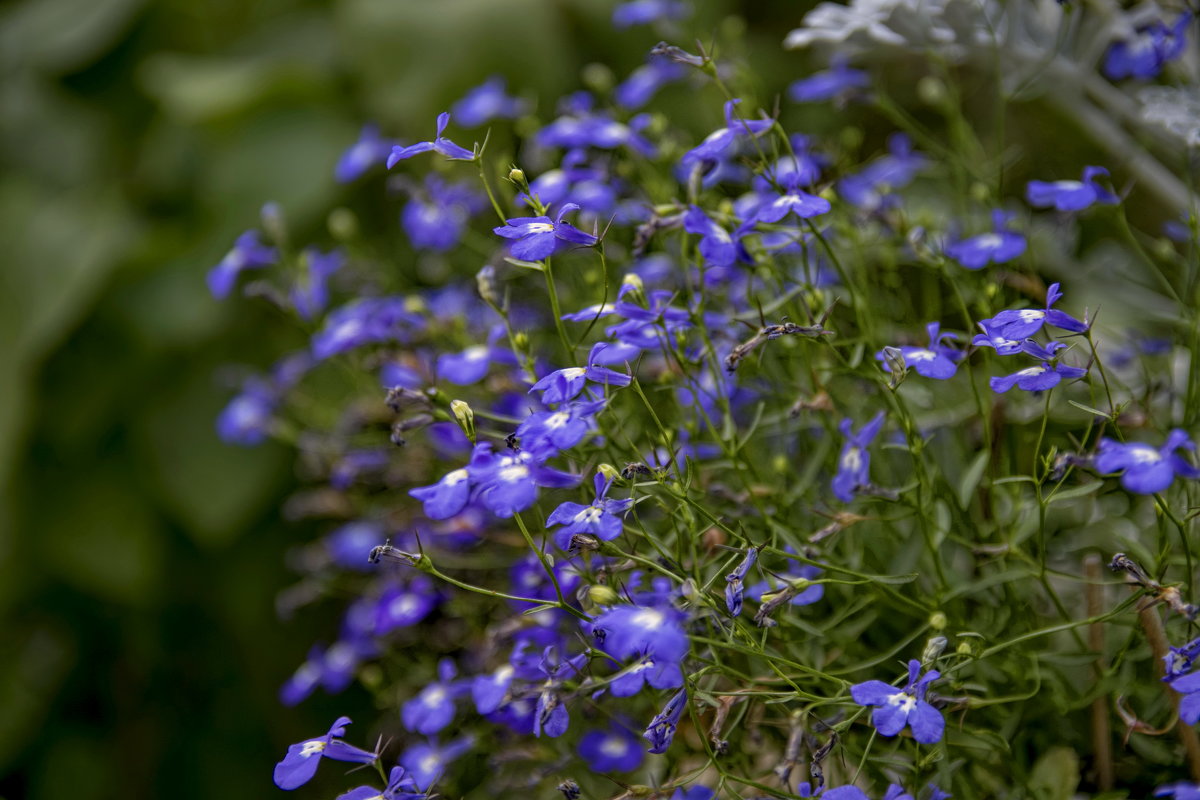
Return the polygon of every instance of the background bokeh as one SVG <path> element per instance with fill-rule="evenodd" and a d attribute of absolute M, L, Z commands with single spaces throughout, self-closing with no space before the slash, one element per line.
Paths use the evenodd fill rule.
<path fill-rule="evenodd" d="M 217 441 L 212 421 L 232 392 L 238 363 L 262 368 L 279 353 L 286 328 L 262 303 L 213 301 L 203 278 L 268 200 L 279 201 L 296 231 L 320 230 L 330 209 L 351 199 L 331 176 L 337 157 L 369 119 L 410 141 L 429 137 L 437 111 L 493 73 L 546 102 L 578 86 L 583 65 L 599 61 L 622 75 L 641 62 L 657 35 L 645 29 L 614 36 L 608 21 L 612 4 L 580 0 L 344 0 L 332 4 L 297 0 L 26 0 L 0 8 L 0 514 L 0 798 L 274 797 L 270 770 L 288 743 L 324 729 L 337 714 L 370 718 L 370 699 L 353 689 L 334 699 L 320 694 L 294 710 L 280 707 L 276 691 L 317 639 L 334 621 L 278 621 L 273 599 L 290 582 L 282 554 L 314 531 L 282 522 L 280 509 L 294 483 L 289 452 L 280 445 L 238 450 Z M 766 59 L 802 61 L 778 45 L 808 4 L 755 2 L 747 19 Z M 714 3 L 704 12 L 717 36 L 730 7 Z"/>

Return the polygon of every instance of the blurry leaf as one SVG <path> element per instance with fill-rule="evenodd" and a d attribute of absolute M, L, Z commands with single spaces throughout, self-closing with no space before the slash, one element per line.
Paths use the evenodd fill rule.
<path fill-rule="evenodd" d="M 1029 788 L 1038 800 L 1071 800 L 1080 779 L 1080 767 L 1079 758 L 1075 751 L 1066 747 L 1053 747 L 1046 751 L 1034 765 L 1028 784 Z"/>
<path fill-rule="evenodd" d="M 43 563 L 65 582 L 102 599 L 128 604 L 153 602 L 157 594 L 163 545 L 161 528 L 155 515 L 123 474 L 120 464 L 100 464 L 96 475 L 82 475 L 68 482 L 50 485 L 41 501 L 47 506 L 44 531 L 39 541 Z"/>
<path fill-rule="evenodd" d="M 988 462 L 990 454 L 986 451 L 980 451 L 964 472 L 958 488 L 960 507 L 969 508 L 972 494 L 978 486 Z"/>
<path fill-rule="evenodd" d="M 1090 483 L 1064 490 L 1059 491 L 1050 496 L 1047 502 L 1052 503 L 1070 500 L 1093 494 L 1097 491 L 1104 485 L 1104 481 L 1096 481 Z"/>
<path fill-rule="evenodd" d="M 71 639 L 61 631 L 46 627 L 14 631 L 12 622 L 7 624 L 5 658 L 0 659 L 0 707 L 5 711 L 0 716 L 0 773 L 26 745 L 30 732 L 39 729 L 67 672 L 75 660 Z"/>
<path fill-rule="evenodd" d="M 76 70 L 90 63 L 116 44 L 118 38 L 144 4 L 146 0 L 26 0 L 0 17 L 0 57 L 7 72 L 19 64 L 59 73 Z"/>
<path fill-rule="evenodd" d="M 246 531 L 249 522 L 264 511 L 264 504 L 277 490 L 285 450 L 274 443 L 254 448 L 233 447 L 219 440 L 214 429 L 216 416 L 228 398 L 214 383 L 207 373 L 192 374 L 186 384 L 174 387 L 160 398 L 153 410 L 140 421 L 137 438 L 138 450 L 165 502 L 193 538 L 203 545 L 216 546 L 228 543 L 233 536 Z"/>

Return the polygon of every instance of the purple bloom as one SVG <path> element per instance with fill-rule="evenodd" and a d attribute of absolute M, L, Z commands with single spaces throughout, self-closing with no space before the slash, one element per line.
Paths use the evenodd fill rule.
<path fill-rule="evenodd" d="M 469 500 L 471 487 L 468 469 L 460 468 L 448 473 L 434 485 L 410 489 L 409 495 L 423 502 L 425 516 L 435 520 L 449 519 L 461 512 Z"/>
<path fill-rule="evenodd" d="M 869 800 L 869 797 L 860 789 L 851 785 L 847 785 L 828 790 L 821 795 L 822 800 Z"/>
<path fill-rule="evenodd" d="M 933 744 L 941 739 L 945 723 L 941 713 L 923 699 L 928 685 L 941 676 L 938 671 L 932 670 L 918 679 L 921 667 L 920 662 L 914 659 L 909 662 L 908 682 L 902 690 L 878 680 L 873 680 L 851 686 L 851 696 L 859 705 L 876 707 L 872 715 L 872 723 L 881 735 L 889 737 L 897 735 L 907 726 L 911 726 L 913 737 L 918 743 Z"/>
<path fill-rule="evenodd" d="M 579 754 L 594 772 L 627 772 L 639 768 L 645 756 L 640 748 L 636 737 L 619 727 L 614 727 L 604 731 L 591 731 L 583 736 L 579 745 Z"/>
<path fill-rule="evenodd" d="M 628 0 L 615 8 L 612 17 L 612 23 L 615 28 L 622 29 L 630 27 L 649 24 L 664 19 L 680 19 L 685 17 L 691 12 L 688 4 L 679 0 Z"/>
<path fill-rule="evenodd" d="M 1102 167 L 1088 166 L 1083 171 L 1082 181 L 1064 180 L 1049 182 L 1033 180 L 1027 184 L 1026 198 L 1030 205 L 1039 208 L 1053 207 L 1060 211 L 1077 211 L 1085 209 L 1096 203 L 1114 205 L 1119 202 L 1119 198 L 1097 183 L 1095 179 L 1098 175 L 1109 175 L 1108 170 Z"/>
<path fill-rule="evenodd" d="M 843 58 L 835 58 L 832 62 L 829 70 L 815 73 L 806 78 L 793 82 L 787 89 L 788 97 L 795 102 L 819 102 L 832 99 L 843 98 L 869 86 L 869 77 L 866 72 L 849 67 Z"/>
<path fill-rule="evenodd" d="M 1163 445 L 1158 450 L 1145 443 L 1121 443 L 1108 438 L 1102 439 L 1094 463 L 1097 472 L 1104 474 L 1121 473 L 1121 483 L 1126 490 L 1141 494 L 1152 494 L 1166 489 L 1173 481 L 1176 475 L 1191 479 L 1200 478 L 1200 471 L 1176 451 L 1181 448 L 1192 451 L 1197 448 L 1186 432 L 1180 429 L 1173 429 L 1168 435 Z"/>
<path fill-rule="evenodd" d="M 277 400 L 276 393 L 263 382 L 255 380 L 247 383 L 241 394 L 234 397 L 218 416 L 216 424 L 218 434 L 222 440 L 230 444 L 249 446 L 257 445 L 266 439 L 270 429 Z"/>
<path fill-rule="evenodd" d="M 649 752 L 656 754 L 664 753 L 671 744 L 678 723 L 687 705 L 687 694 L 685 689 L 680 689 L 667 703 L 663 710 L 652 719 L 643 735 L 650 744 Z"/>
<path fill-rule="evenodd" d="M 329 278 L 343 267 L 346 262 L 344 254 L 336 249 L 324 254 L 315 248 L 309 247 L 302 252 L 302 260 L 306 268 L 305 279 L 293 286 L 291 294 L 293 304 L 300 316 L 309 321 L 323 311 L 328 301 L 327 283 Z"/>
<path fill-rule="evenodd" d="M 577 534 L 586 534 L 608 542 L 622 533 L 622 521 L 620 516 L 632 506 L 633 499 L 614 500 L 605 497 L 612 482 L 598 471 L 594 477 L 595 499 L 587 506 L 571 502 L 564 502 L 547 518 L 546 528 L 556 525 L 564 526 L 554 533 L 554 542 L 560 549 L 567 550 L 571 548 L 572 538 Z"/>
<path fill-rule="evenodd" d="M 1191 20 L 1191 14 L 1184 11 L 1169 29 L 1161 20 L 1155 20 L 1147 26 L 1135 32 L 1129 37 L 1113 43 L 1108 50 L 1103 67 L 1104 75 L 1113 81 L 1131 77 L 1142 80 L 1148 80 L 1158 76 L 1165 64 L 1178 58 L 1184 51 L 1186 44 L 1186 29 Z"/>
<path fill-rule="evenodd" d="M 750 546 L 746 551 L 743 560 L 726 577 L 727 585 L 725 593 L 727 608 L 731 616 L 740 616 L 743 604 L 743 585 L 746 575 L 751 567 L 757 560 L 759 548 Z"/>
<path fill-rule="evenodd" d="M 939 333 L 940 327 L 939 323 L 933 322 L 926 325 L 930 343 L 928 347 L 903 346 L 898 348 L 902 354 L 906 365 L 924 377 L 942 380 L 952 378 L 957 369 L 957 363 L 962 357 L 964 353 L 941 343 L 948 338 L 957 338 L 953 333 Z M 874 356 L 879 362 L 886 362 L 885 354 L 881 351 Z"/>
<path fill-rule="evenodd" d="M 239 274 L 244 270 L 268 267 L 276 263 L 278 256 L 276 249 L 262 244 L 259 240 L 257 231 L 250 230 L 245 232 L 238 237 L 233 247 L 216 266 L 208 272 L 207 281 L 211 294 L 218 299 L 223 299 L 231 292 Z"/>
<path fill-rule="evenodd" d="M 701 785 L 694 785 L 687 788 L 678 787 L 671 796 L 670 800 L 713 800 L 715 793 L 711 788 Z"/>
<path fill-rule="evenodd" d="M 607 386 L 625 387 L 632 381 L 630 376 L 596 364 L 596 357 L 610 345 L 602 342 L 595 344 L 589 354 L 588 366 L 561 369 L 544 376 L 531 387 L 530 392 L 538 391 L 542 392 L 542 403 L 555 404 L 567 402 L 575 398 L 584 388 L 588 381 Z"/>
<path fill-rule="evenodd" d="M 525 105 L 520 99 L 507 95 L 504 77 L 492 76 L 481 85 L 471 89 L 452 107 L 453 115 L 463 127 L 477 127 L 497 118 L 514 119 L 524 113 Z"/>
<path fill-rule="evenodd" d="M 323 329 L 313 336 L 311 344 L 313 358 L 320 360 L 372 343 L 400 340 L 404 338 L 406 327 L 418 328 L 424 324 L 421 317 L 409 311 L 404 297 L 369 297 L 359 299 L 340 307 L 327 315 Z"/>
<path fill-rule="evenodd" d="M 405 587 L 395 586 L 389 588 L 381 594 L 375 606 L 375 630 L 378 635 L 383 635 L 399 628 L 412 626 L 424 619 L 431 612 L 438 602 L 438 594 L 433 583 L 424 576 L 416 576 Z"/>
<path fill-rule="evenodd" d="M 723 267 L 731 267 L 737 260 L 748 264 L 752 262 L 743 245 L 713 220 L 702 209 L 691 205 L 683 217 L 685 232 L 702 235 L 698 250 L 708 266 Z"/>
<path fill-rule="evenodd" d="M 427 790 L 441 777 L 449 763 L 462 756 L 473 747 L 474 741 L 469 737 L 464 737 L 439 747 L 435 744 L 418 744 L 407 749 L 400 757 L 400 762 L 408 771 L 416 785 Z"/>
<path fill-rule="evenodd" d="M 554 411 L 536 412 L 525 419 L 517 429 L 516 435 L 525 447 L 534 447 L 541 443 L 547 442 L 558 450 L 568 449 L 579 443 L 594 426 L 594 416 L 604 405 L 604 401 L 582 403 L 571 403 Z"/>
<path fill-rule="evenodd" d="M 596 244 L 598 238 L 583 232 L 568 223 L 562 221 L 563 215 L 581 208 L 577 204 L 567 203 L 559 211 L 553 222 L 546 216 L 512 218 L 507 220 L 505 226 L 493 228 L 494 233 L 504 238 L 514 240 L 510 246 L 510 252 L 516 258 L 528 261 L 540 261 L 572 245 L 590 246 Z"/>
<path fill-rule="evenodd" d="M 419 153 L 434 151 L 452 160 L 465 160 L 470 161 L 475 159 L 475 153 L 456 144 L 442 135 L 450 120 L 450 113 L 442 112 L 437 118 L 437 129 L 434 141 L 420 142 L 406 147 L 394 146 L 386 164 L 387 168 L 391 169 L 397 163 Z"/>
<path fill-rule="evenodd" d="M 649 157 L 656 153 L 654 146 L 639 133 L 649 122 L 648 115 L 638 115 L 625 124 L 617 121 L 605 113 L 595 113 L 577 107 L 571 114 L 557 118 L 538 132 L 536 136 L 537 143 L 544 147 L 561 147 L 571 149 L 591 147 L 607 150 L 612 150 L 622 146 L 627 146 L 639 154 Z"/>
<path fill-rule="evenodd" d="M 631 110 L 639 109 L 649 103 L 663 86 L 684 79 L 688 73 L 687 68 L 683 65 L 662 57 L 652 57 L 647 63 L 634 70 L 625 81 L 618 85 L 614 91 L 614 98 L 617 104 L 623 108 Z"/>
<path fill-rule="evenodd" d="M 325 735 L 298 743 L 289 746 L 286 756 L 276 766 L 274 772 L 274 782 L 280 789 L 293 790 L 307 782 L 314 776 L 321 758 L 360 763 L 370 763 L 376 760 L 377 754 L 365 751 L 334 738 L 343 735 L 346 727 L 351 721 L 347 716 L 338 718 Z"/>
<path fill-rule="evenodd" d="M 735 117 L 734 110 L 740 99 L 731 99 L 725 103 L 726 126 L 711 133 L 702 143 L 686 153 L 679 161 L 689 175 L 696 167 L 706 173 L 732 153 L 734 146 L 745 137 L 759 137 L 771 129 L 775 123 L 774 119 L 747 120 Z"/>
<path fill-rule="evenodd" d="M 478 487 L 478 497 L 483 506 L 498 516 L 506 518 L 526 509 L 536 501 L 538 487 L 557 488 L 571 488 L 578 484 L 580 476 L 564 473 L 542 465 L 542 461 L 554 453 L 552 449 L 544 447 L 526 449 L 501 455 L 493 454 L 490 443 L 481 443 L 474 449 L 468 469 L 472 484 Z"/>
<path fill-rule="evenodd" d="M 996 393 L 1005 393 L 1014 386 L 1027 391 L 1044 391 L 1058 385 L 1064 378 L 1071 379 L 1083 377 L 1087 373 L 1086 369 L 1067 366 L 1063 364 L 1044 361 L 1039 365 L 1023 369 L 1006 376 L 999 376 L 989 379 L 989 385 Z"/>
<path fill-rule="evenodd" d="M 998 210 L 993 212 L 993 231 L 955 242 L 945 248 L 946 255 L 954 259 L 968 269 L 980 269 L 990 263 L 1000 264 L 1013 260 L 1025 252 L 1027 244 L 1025 239 L 1021 234 L 1003 229 L 1008 217 L 1004 212 Z"/>
<path fill-rule="evenodd" d="M 314 647 L 310 652 L 308 657 L 280 689 L 279 698 L 282 704 L 290 707 L 298 704 L 311 695 L 321 681 L 321 672 L 323 653 L 319 647 Z"/>
<path fill-rule="evenodd" d="M 392 140 L 381 138 L 377 126 L 368 124 L 363 127 L 358 141 L 344 152 L 335 168 L 335 179 L 342 183 L 347 183 L 355 180 L 375 165 L 384 163 L 396 143 Z"/>
<path fill-rule="evenodd" d="M 636 695 L 647 685 L 657 689 L 676 689 L 683 686 L 683 676 L 680 662 L 668 659 L 657 659 L 650 657 L 644 657 L 621 670 L 613 679 L 609 686 L 613 696 L 624 697 Z"/>
<path fill-rule="evenodd" d="M 1065 330 L 1078 333 L 1088 330 L 1088 324 L 1052 307 L 1063 295 L 1060 289 L 1060 284 L 1056 282 L 1050 285 L 1047 291 L 1045 308 L 1039 309 L 1006 310 L 1001 312 L 991 319 L 983 320 L 980 324 L 986 331 L 1008 340 L 1023 340 L 1033 335 L 1046 324 Z"/>
<path fill-rule="evenodd" d="M 905 134 L 895 133 L 888 138 L 889 154 L 873 161 L 857 173 L 845 177 L 838 182 L 838 194 L 853 206 L 869 211 L 875 211 L 887 204 L 889 193 L 909 184 L 918 172 L 929 164 L 927 157 L 912 150 L 911 141 Z"/>
<path fill-rule="evenodd" d="M 419 791 L 412 776 L 401 765 L 392 769 L 389 775 L 388 784 L 381 794 L 378 789 L 371 786 L 360 786 L 338 796 L 337 800 L 421 800 L 427 796 L 424 792 Z"/>
<path fill-rule="evenodd" d="M 598 616 L 592 624 L 592 635 L 608 654 L 622 660 L 634 657 L 648 656 L 657 659 L 679 662 L 686 656 L 689 648 L 689 639 L 680 624 L 680 614 L 669 607 L 622 605 L 611 609 Z"/>
<path fill-rule="evenodd" d="M 833 494 L 843 502 L 850 502 L 859 488 L 869 484 L 869 469 L 870 457 L 867 448 L 881 429 L 884 419 L 884 413 L 880 412 L 856 433 L 851 432 L 852 421 L 847 417 L 840 423 L 839 430 L 846 439 L 839 456 L 837 472 L 832 482 Z"/>
<path fill-rule="evenodd" d="M 1200 800 L 1200 785 L 1181 781 L 1160 787 L 1155 792 L 1154 797 L 1170 797 L 1176 800 Z"/>
<path fill-rule="evenodd" d="M 415 697 L 404 703 L 401 714 L 403 724 L 408 730 L 430 736 L 440 731 L 453 721 L 455 711 L 454 698 L 458 692 L 452 682 L 457 673 L 454 664 L 450 659 L 442 659 L 438 666 L 439 680 L 429 684 Z"/>

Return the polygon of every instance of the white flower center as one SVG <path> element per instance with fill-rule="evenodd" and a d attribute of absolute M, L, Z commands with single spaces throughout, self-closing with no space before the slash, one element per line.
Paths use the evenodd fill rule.
<path fill-rule="evenodd" d="M 431 754 L 424 757 L 419 763 L 420 771 L 428 775 L 438 771 L 441 765 L 441 758 L 436 754 Z"/>
<path fill-rule="evenodd" d="M 459 468 L 449 473 L 443 478 L 442 483 L 447 486 L 454 486 L 469 479 L 468 471 L 464 468 Z"/>
<path fill-rule="evenodd" d="M 430 707 L 439 705 L 445 701 L 447 694 L 444 688 L 440 686 L 436 686 L 423 692 L 423 704 Z"/>
<path fill-rule="evenodd" d="M 921 362 L 934 360 L 938 355 L 932 351 L 927 349 L 914 349 L 905 355 L 906 360 L 912 362 Z"/>
<path fill-rule="evenodd" d="M 501 469 L 498 476 L 500 480 L 509 483 L 514 483 L 528 479 L 529 470 L 525 465 L 517 464 Z"/>
<path fill-rule="evenodd" d="M 557 412 L 546 419 L 546 427 L 553 429 L 559 428 L 565 425 L 570 420 L 570 415 L 566 412 Z"/>
<path fill-rule="evenodd" d="M 404 617 L 416 611 L 419 606 L 419 600 L 414 595 L 408 594 L 404 594 L 392 600 L 389 606 L 389 611 L 396 616 Z"/>
<path fill-rule="evenodd" d="M 1003 243 L 1003 239 L 1000 235 L 993 233 L 987 233 L 975 237 L 976 246 L 986 250 L 993 250 L 997 248 Z"/>
<path fill-rule="evenodd" d="M 1046 371 L 1046 367 L 1042 366 L 1037 366 L 1024 369 L 1016 373 L 1018 376 L 1025 377 L 1031 377 L 1036 376 Z"/>
<path fill-rule="evenodd" d="M 915 697 L 907 693 L 902 692 L 894 694 L 888 696 L 887 701 L 888 705 L 898 707 L 903 713 L 908 714 L 915 706 L 917 701 Z"/>
<path fill-rule="evenodd" d="M 528 234 L 537 234 L 553 232 L 554 228 L 553 223 L 529 223 L 526 229 Z"/>
<path fill-rule="evenodd" d="M 654 609 L 643 609 L 635 614 L 631 619 L 632 624 L 647 630 L 655 630 L 659 628 L 665 620 L 664 614 Z"/>
<path fill-rule="evenodd" d="M 856 471 L 861 467 L 862 461 L 860 448 L 856 447 L 850 447 L 842 457 L 841 462 L 842 468 L 849 471 Z"/>
<path fill-rule="evenodd" d="M 473 361 L 478 361 L 486 359 L 489 353 L 489 347 L 482 345 L 478 345 L 469 348 L 462 353 L 463 357 L 468 360 Z"/>
<path fill-rule="evenodd" d="M 602 516 L 603 512 L 599 507 L 593 506 L 589 506 L 576 514 L 574 518 L 574 522 L 586 524 L 593 524 L 599 521 Z"/>
<path fill-rule="evenodd" d="M 1022 322 L 1027 323 L 1038 321 L 1043 319 L 1045 315 L 1044 310 L 1030 309 L 1026 309 L 1021 311 L 1017 314 Z"/>
<path fill-rule="evenodd" d="M 315 754 L 322 752 L 326 748 L 327 744 L 324 740 L 313 740 L 305 742 L 300 751 L 300 756 L 306 758 L 310 757 Z"/>
<path fill-rule="evenodd" d="M 1051 183 L 1058 191 L 1074 191 L 1083 188 L 1084 184 L 1082 182 L 1074 180 L 1061 180 Z"/>
<path fill-rule="evenodd" d="M 628 745 L 627 741 L 618 737 L 606 737 L 602 743 L 600 749 L 603 754 L 610 757 L 619 757 L 625 755 L 628 750 Z"/>
<path fill-rule="evenodd" d="M 1162 460 L 1162 455 L 1156 450 L 1150 447 L 1142 445 L 1135 445 L 1128 448 L 1128 453 L 1138 465 L 1146 465 L 1158 463 Z"/>

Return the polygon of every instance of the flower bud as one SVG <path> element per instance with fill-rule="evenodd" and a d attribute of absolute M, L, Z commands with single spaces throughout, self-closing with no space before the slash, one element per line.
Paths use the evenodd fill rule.
<path fill-rule="evenodd" d="M 948 643 L 947 637 L 939 635 L 930 638 L 927 642 L 921 657 L 922 664 L 927 667 L 939 658 L 945 650 Z"/>
<path fill-rule="evenodd" d="M 476 439 L 473 410 L 465 401 L 456 399 L 450 402 L 450 409 L 455 419 L 473 445 Z"/>
<path fill-rule="evenodd" d="M 973 648 L 970 642 L 963 640 L 965 641 L 960 641 L 956 648 L 956 654 L 960 656 L 969 657 L 973 655 Z"/>
<path fill-rule="evenodd" d="M 524 184 L 526 180 L 526 176 L 522 169 L 514 166 L 510 171 L 508 177 L 511 182 L 518 184 Z"/>
<path fill-rule="evenodd" d="M 332 237 L 336 240 L 344 242 L 356 239 L 360 232 L 358 217 L 349 209 L 341 207 L 331 211 L 327 219 L 327 227 Z"/>
<path fill-rule="evenodd" d="M 529 346 L 529 339 L 528 334 L 524 331 L 517 331 L 513 336 L 513 340 L 514 346 L 518 351 L 523 352 L 527 351 Z"/>
<path fill-rule="evenodd" d="M 896 389 L 904 379 L 907 373 L 907 368 L 903 352 L 898 348 L 891 346 L 883 346 L 882 351 L 885 365 L 890 372 L 890 376 L 888 384 L 890 389 Z"/>
<path fill-rule="evenodd" d="M 983 204 L 987 204 L 991 196 L 991 189 L 984 183 L 980 181 L 976 181 L 971 184 L 970 193 L 973 199 L 977 202 Z"/>
<path fill-rule="evenodd" d="M 616 481 L 620 476 L 620 471 L 616 469 L 613 465 L 606 463 L 602 463 L 595 468 L 609 481 Z"/>
<path fill-rule="evenodd" d="M 619 601 L 619 597 L 616 591 L 609 586 L 601 584 L 596 584 L 589 587 L 587 591 L 588 597 L 592 604 L 599 606 L 606 606 L 615 604 Z"/>
<path fill-rule="evenodd" d="M 494 308 L 498 308 L 500 303 L 500 297 L 497 288 L 495 270 L 493 266 L 486 265 L 477 272 L 476 277 L 477 290 L 482 298 L 486 303 Z"/>
<path fill-rule="evenodd" d="M 612 71 L 608 66 L 598 63 L 590 63 L 583 68 L 581 78 L 584 86 L 598 94 L 605 94 L 612 90 L 615 83 L 615 77 Z"/>
<path fill-rule="evenodd" d="M 939 632 L 944 630 L 948 623 L 947 617 L 943 612 L 937 611 L 930 615 L 928 622 L 932 629 Z"/>
<path fill-rule="evenodd" d="M 282 245 L 286 243 L 287 239 L 286 223 L 282 207 L 276 202 L 268 202 L 262 208 L 260 212 L 261 223 L 269 238 L 277 245 Z"/>
<path fill-rule="evenodd" d="M 947 95 L 947 88 L 944 82 L 938 78 L 933 76 L 926 76 L 919 80 L 917 86 L 917 94 L 921 101 L 932 107 L 940 106 L 946 101 Z"/>

